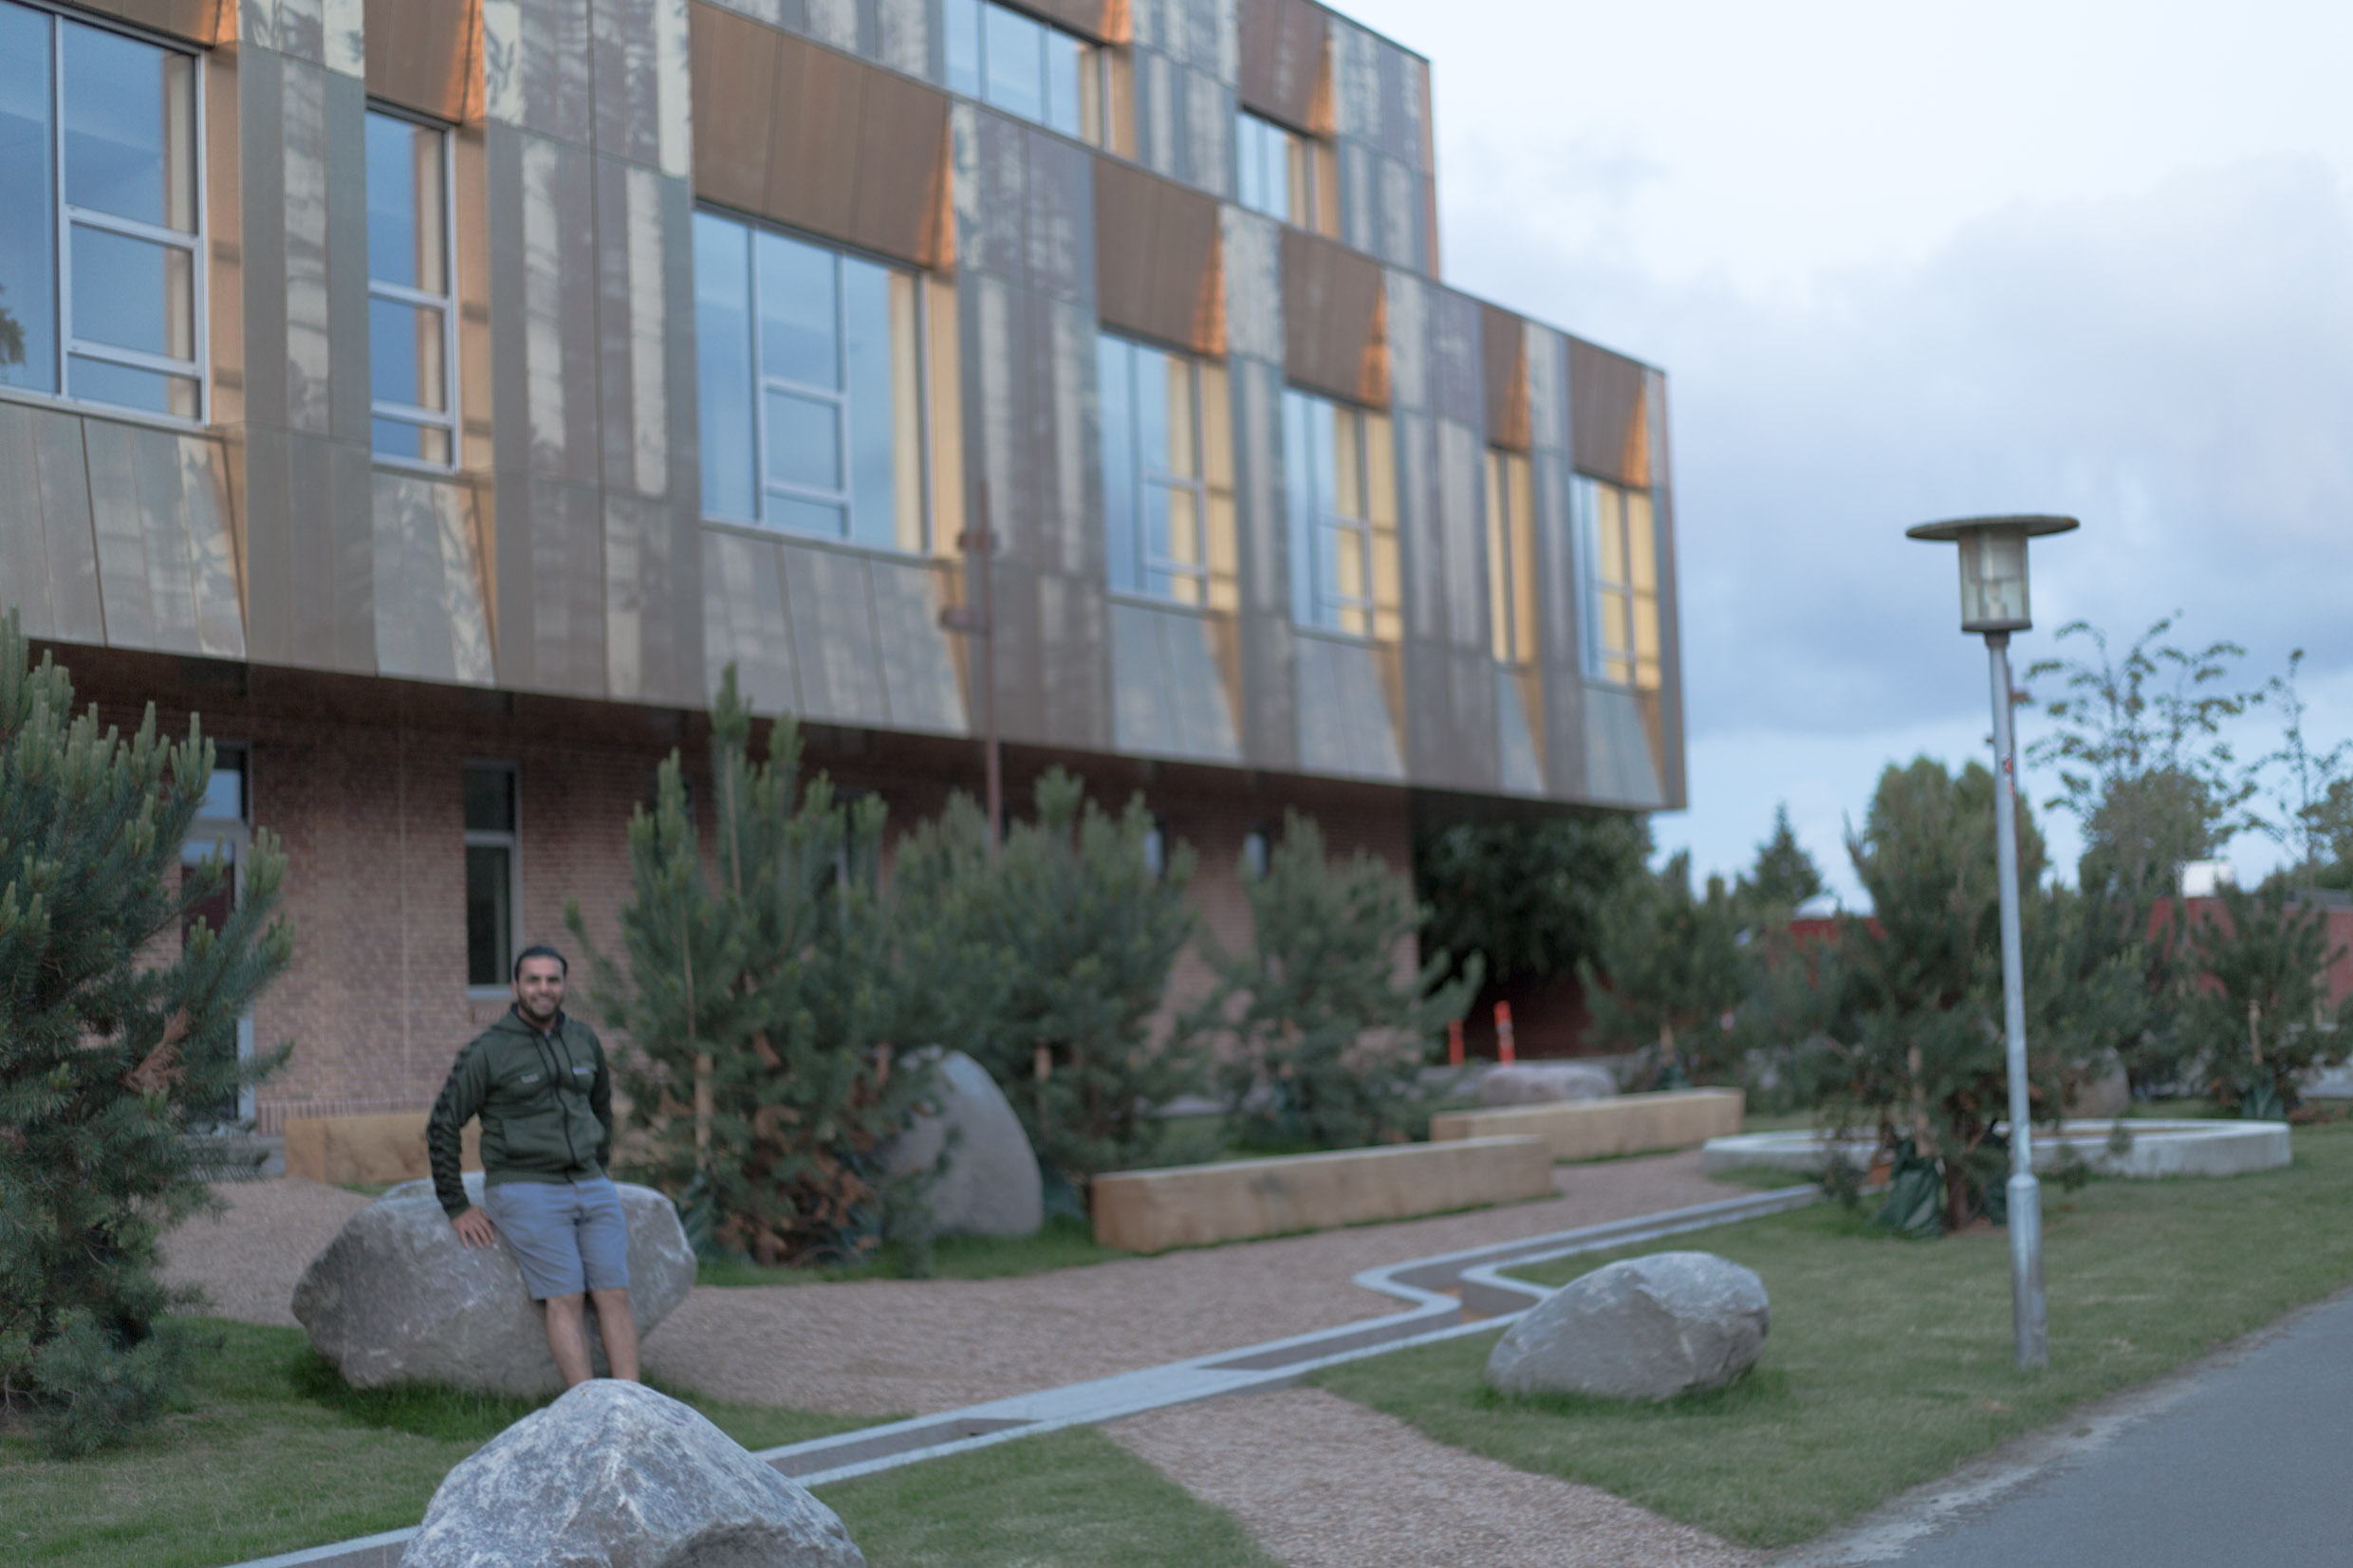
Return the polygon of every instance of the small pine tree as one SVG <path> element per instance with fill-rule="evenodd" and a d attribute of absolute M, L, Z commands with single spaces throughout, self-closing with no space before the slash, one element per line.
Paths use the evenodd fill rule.
<path fill-rule="evenodd" d="M 824 1261 L 871 1251 L 898 1208 L 893 1183 L 879 1171 L 878 1147 L 902 1130 L 934 1085 L 930 1068 L 907 1051 L 905 998 L 924 983 L 902 965 L 892 907 L 879 884 L 881 802 L 869 798 L 843 808 L 824 775 L 802 788 L 798 727 L 788 715 L 772 725 L 764 759 L 750 757 L 750 715 L 739 699 L 732 665 L 713 710 L 713 879 L 707 875 L 676 754 L 661 765 L 654 811 L 637 810 L 629 828 L 634 895 L 621 913 L 627 968 L 594 950 L 576 903 L 565 919 L 590 958 L 592 1007 L 628 1038 L 616 1076 L 630 1103 L 625 1166 L 680 1201 L 691 1230 L 707 1248 L 770 1264 Z"/>
<path fill-rule="evenodd" d="M 1731 1037 L 1723 1023 L 1740 1005 L 1750 987 L 1738 942 L 1740 920 L 1720 877 L 1710 877 L 1704 897 L 1694 894 L 1688 852 L 1677 852 L 1657 875 L 1630 884 L 1604 919 L 1597 959 L 1579 965 L 1592 1016 L 1587 1038 L 1604 1046 L 1627 1051 L 1656 1044 L 1661 1079 L 1670 1083 L 1713 1080 L 1730 1067 Z"/>
<path fill-rule="evenodd" d="M 1200 1077 L 1195 1056 L 1179 1034 L 1154 1034 L 1171 969 L 1195 929 L 1185 895 L 1195 861 L 1188 846 L 1174 845 L 1157 870 L 1146 856 L 1154 823 L 1139 797 L 1115 818 L 1086 800 L 1081 780 L 1056 768 L 1037 782 L 1034 819 L 1011 824 L 993 860 L 973 845 L 973 813 L 931 840 L 930 854 L 954 857 L 955 943 L 989 950 L 994 983 L 965 986 L 960 993 L 976 1021 L 958 1032 L 1004 1089 L 1042 1163 L 1084 1197 L 1095 1174 L 1150 1163 L 1165 1130 L 1151 1109 L 1195 1088 Z"/>
<path fill-rule="evenodd" d="M 1777 806 L 1773 832 L 1759 847 L 1753 870 L 1738 878 L 1733 893 L 1735 904 L 1751 920 L 1784 920 L 1802 904 L 1823 892 L 1824 882 L 1818 866 L 1796 839 L 1785 802 Z"/>
<path fill-rule="evenodd" d="M 1188 1035 L 1230 1042 L 1218 1073 L 1239 1142 L 1257 1147 L 1350 1148 L 1410 1139 L 1426 1120 L 1429 1099 L 1415 1076 L 1448 1024 L 1460 1019 L 1481 982 L 1483 961 L 1472 954 L 1457 978 L 1444 980 L 1454 962 L 1441 950 L 1413 972 L 1400 972 L 1399 951 L 1423 918 L 1403 880 L 1362 850 L 1338 865 L 1329 859 L 1315 821 L 1292 812 L 1263 876 L 1245 880 L 1255 931 L 1252 950 L 1237 958 L 1210 938 L 1203 946 L 1218 987 L 1184 1023 Z"/>
<path fill-rule="evenodd" d="M 14 611 L 0 618 L 0 1404 L 29 1412 L 54 1452 L 83 1453 L 124 1436 L 162 1410 L 174 1392 L 180 1357 L 159 1319 L 182 1300 L 156 1277 L 161 1233 L 210 1205 L 203 1162 L 180 1134 L 191 1115 L 206 1116 L 285 1060 L 285 1048 L 241 1063 L 234 1049 L 237 1021 L 291 956 L 291 929 L 274 913 L 285 860 L 273 836 L 258 833 L 245 862 L 241 899 L 217 932 L 196 915 L 228 874 L 217 857 L 184 870 L 181 848 L 203 799 L 213 754 L 193 715 L 185 742 L 160 742 L 153 706 L 127 743 L 90 711 L 75 717 L 69 675 L 47 656 L 34 669 Z"/>

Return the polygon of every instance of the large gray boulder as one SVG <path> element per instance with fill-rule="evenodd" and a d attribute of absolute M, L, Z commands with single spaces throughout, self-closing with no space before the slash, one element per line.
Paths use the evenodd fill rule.
<path fill-rule="evenodd" d="M 292 1309 L 315 1346 L 355 1388 L 418 1380 L 501 1393 L 533 1394 L 560 1390 L 564 1384 L 547 1342 L 542 1313 L 531 1301 L 518 1266 L 504 1244 L 471 1250 L 461 1244 L 435 1196 L 431 1181 L 400 1183 L 354 1216 L 310 1264 L 294 1291 Z M 695 1279 L 695 1261 L 669 1197 L 645 1187 L 617 1183 L 629 1233 L 630 1301 L 641 1337 L 684 1300 Z M 599 1373 L 608 1370 L 592 1301 L 587 1312 L 592 1356 Z M 479 1205 L 484 1188 L 480 1171 L 464 1176 L 468 1196 Z"/>
<path fill-rule="evenodd" d="M 986 1070 L 962 1051 L 920 1053 L 937 1062 L 938 1115 L 920 1115 L 892 1145 L 883 1163 L 892 1175 L 926 1171 L 948 1149 L 945 1166 L 927 1195 L 935 1233 L 1023 1236 L 1037 1232 L 1044 1220 L 1042 1179 L 1034 1153 L 1009 1101 Z M 951 1129 L 958 1134 L 949 1148 Z"/>
<path fill-rule="evenodd" d="M 1478 1103 L 1485 1107 L 1557 1102 L 1611 1098 L 1617 1094 L 1616 1080 L 1604 1067 L 1570 1062 L 1532 1062 L 1494 1065 L 1480 1078 L 1477 1093 Z"/>
<path fill-rule="evenodd" d="M 1762 1281 L 1752 1270 L 1708 1253 L 1678 1250 L 1621 1261 L 1586 1274 L 1555 1292 L 1513 1324 L 1492 1351 L 1485 1373 L 1489 1385 L 1506 1393 L 1571 1393 L 1631 1400 L 1658 1400 L 1728 1385 L 1754 1364 L 1769 1330 L 1769 1302 Z"/>
<path fill-rule="evenodd" d="M 863 1568 L 864 1559 L 837 1516 L 802 1487 L 746 1451 L 697 1411 L 639 1384 L 599 1380 L 579 1386 L 547 1408 L 524 1418 L 451 1470 L 434 1495 L 421 1528 L 399 1559 L 401 1568 Z"/>

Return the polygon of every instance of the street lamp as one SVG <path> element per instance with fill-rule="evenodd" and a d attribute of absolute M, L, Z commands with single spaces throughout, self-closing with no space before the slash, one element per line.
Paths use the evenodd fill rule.
<path fill-rule="evenodd" d="M 2039 1189 L 2032 1168 L 2026 1043 L 2020 904 L 2017 872 L 2016 784 L 2011 688 L 2007 651 L 2010 633 L 2030 628 L 2027 543 L 2033 537 L 2074 530 L 2079 521 L 2069 517 L 2030 515 L 1969 518 L 1919 525 L 1907 530 L 1908 538 L 1958 544 L 1963 633 L 1984 636 L 1989 655 L 1996 771 L 1996 837 L 2012 1172 L 2007 1185 L 2016 1364 L 2022 1369 L 2047 1367 L 2047 1319 L 2043 1276 Z"/>

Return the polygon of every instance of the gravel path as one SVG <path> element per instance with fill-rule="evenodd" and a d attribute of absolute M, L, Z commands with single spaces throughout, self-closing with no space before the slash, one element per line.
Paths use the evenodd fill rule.
<path fill-rule="evenodd" d="M 1756 1556 L 1700 1530 L 1676 1523 L 1595 1488 L 1529 1473 L 1433 1441 L 1403 1422 L 1315 1389 L 1295 1389 L 1217 1399 L 1133 1417 L 1104 1427 L 1106 1433 L 1179 1483 L 1195 1497 L 1233 1513 L 1268 1551 L 1290 1568 L 1351 1568 L 1376 1562 L 1400 1568 L 1734 1568 L 1758 1561 Z"/>
<path fill-rule="evenodd" d="M 1243 1346 L 1403 1309 L 1399 1301 L 1350 1282 L 1358 1271 L 1413 1258 L 1723 1198 L 1738 1190 L 1701 1177 L 1695 1151 L 1677 1154 L 1558 1168 L 1559 1198 L 1472 1212 L 1109 1263 L 1078 1269 L 998 1281 L 888 1281 L 695 1291 L 647 1342 L 647 1365 L 656 1374 L 724 1398 L 850 1413 L 925 1413 Z"/>
<path fill-rule="evenodd" d="M 256 1323 L 297 1326 L 289 1307 L 295 1286 L 311 1258 L 332 1239 L 348 1217 L 372 1200 L 342 1189 L 296 1179 L 277 1179 L 215 1184 L 213 1191 L 229 1205 L 226 1214 L 191 1220 L 163 1239 L 164 1279 L 173 1285 L 195 1285 L 205 1292 L 212 1314 Z"/>
<path fill-rule="evenodd" d="M 657 1375 L 722 1398 L 849 1413 L 924 1413 L 1233 1348 L 1399 1310 L 1398 1301 L 1350 1282 L 1358 1271 L 1408 1259 L 1707 1201 L 1734 1190 L 1700 1176 L 1696 1152 L 1558 1168 L 1558 1198 L 1446 1216 L 1189 1251 L 999 1281 L 887 1281 L 697 1290 L 647 1339 L 647 1367 Z M 370 1200 L 340 1189 L 286 1179 L 221 1185 L 227 1215 L 193 1221 L 165 1240 L 168 1280 L 202 1286 L 218 1313 L 248 1321 L 292 1324 L 288 1302 L 302 1270 L 348 1216 Z"/>

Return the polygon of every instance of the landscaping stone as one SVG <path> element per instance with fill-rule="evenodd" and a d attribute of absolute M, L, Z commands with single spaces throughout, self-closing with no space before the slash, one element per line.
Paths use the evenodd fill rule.
<path fill-rule="evenodd" d="M 1477 1102 L 1484 1107 L 1543 1103 L 1612 1098 L 1618 1093 L 1615 1080 L 1606 1069 L 1581 1063 L 1547 1062 L 1499 1064 L 1487 1071 L 1478 1081 Z"/>
<path fill-rule="evenodd" d="M 533 1304 L 515 1261 L 503 1244 L 471 1250 L 461 1244 L 427 1180 L 399 1184 L 356 1214 L 311 1262 L 295 1289 L 291 1309 L 316 1347 L 354 1387 L 366 1388 L 417 1379 L 501 1393 L 536 1394 L 564 1387 L 547 1344 L 541 1311 Z M 695 1279 L 695 1262 L 670 1199 L 645 1187 L 617 1183 L 629 1233 L 630 1301 L 641 1338 L 685 1299 Z M 592 1301 L 586 1314 L 593 1359 L 599 1373 L 608 1370 Z M 464 1178 L 469 1198 L 481 1202 L 484 1176 L 469 1171 Z"/>
<path fill-rule="evenodd" d="M 959 1134 L 928 1197 L 935 1233 L 1023 1236 L 1037 1232 L 1044 1221 L 1042 1180 L 1034 1153 L 1009 1101 L 986 1070 L 962 1051 L 939 1052 L 936 1049 L 921 1054 L 938 1061 L 939 1114 L 922 1115 L 891 1146 L 884 1168 L 895 1176 L 927 1169 L 938 1158 L 952 1129 Z"/>
<path fill-rule="evenodd" d="M 2104 1052 L 2104 1060 L 2098 1074 L 2076 1086 L 2063 1107 L 2066 1117 L 2084 1119 L 2111 1119 L 2124 1115 L 2130 1108 L 2132 1100 L 2129 1079 L 2122 1061 L 2114 1051 Z"/>
<path fill-rule="evenodd" d="M 593 1563 L 617 1568 L 863 1568 L 864 1559 L 838 1517 L 809 1492 L 754 1457 L 692 1408 L 635 1383 L 600 1380 L 579 1386 L 547 1408 L 526 1417 L 452 1469 L 434 1495 L 421 1528 L 399 1559 L 401 1568 L 566 1568 Z"/>
<path fill-rule="evenodd" d="M 1588 1273 L 1555 1292 L 1513 1324 L 1491 1353 L 1485 1374 L 1489 1385 L 1505 1393 L 1571 1393 L 1631 1400 L 1658 1400 L 1725 1386 L 1754 1364 L 1767 1336 L 1769 1313 L 1766 1290 L 1755 1272 L 1712 1254 L 1679 1250 L 1625 1260 Z"/>

